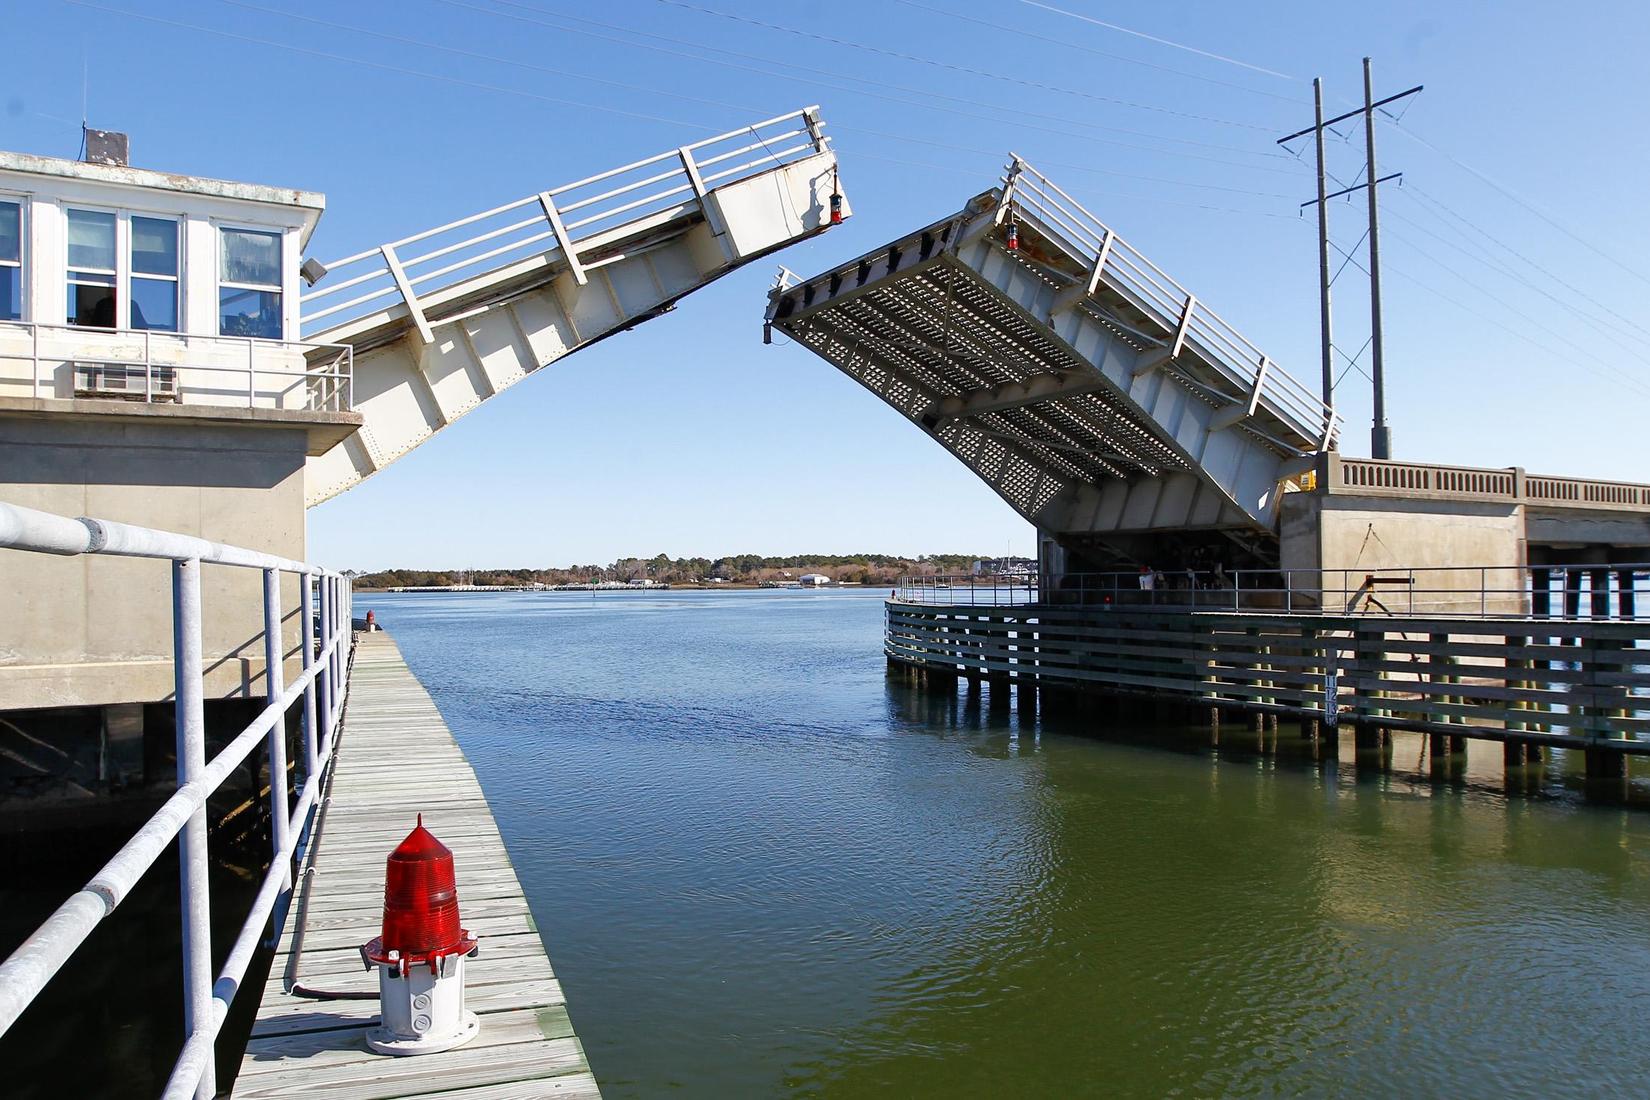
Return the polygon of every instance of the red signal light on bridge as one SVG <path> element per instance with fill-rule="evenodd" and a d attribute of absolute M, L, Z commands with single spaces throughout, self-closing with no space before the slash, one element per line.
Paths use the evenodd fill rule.
<path fill-rule="evenodd" d="M 1006 248 L 1011 251 L 1015 251 L 1019 250 L 1019 241 L 1017 225 L 1011 222 L 1007 227 L 1006 236 Z"/>
<path fill-rule="evenodd" d="M 840 225 L 843 221 L 843 196 L 838 192 L 833 192 L 830 196 L 830 221 L 832 225 Z"/>

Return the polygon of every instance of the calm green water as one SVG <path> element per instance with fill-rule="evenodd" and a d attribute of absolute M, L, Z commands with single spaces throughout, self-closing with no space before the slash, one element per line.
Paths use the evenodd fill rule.
<path fill-rule="evenodd" d="M 1650 1066 L 1650 814 L 1584 804 L 1556 762 L 1526 795 L 1503 793 L 1498 748 L 1458 783 L 1436 787 L 1413 774 L 1418 742 L 1399 742 L 1394 773 L 1358 775 L 1351 761 L 1320 767 L 1307 752 L 1264 757 L 1234 731 L 1212 750 L 1205 730 L 1090 730 L 923 695 L 887 679 L 880 649 L 882 592 L 366 596 L 357 604 L 377 609 L 449 721 L 486 787 L 571 1004 L 574 1022 L 608 1097 L 819 1095 L 1642 1095 Z"/>

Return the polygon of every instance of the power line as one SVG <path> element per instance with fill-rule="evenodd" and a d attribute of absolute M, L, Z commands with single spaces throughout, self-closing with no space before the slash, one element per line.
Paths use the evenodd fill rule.
<path fill-rule="evenodd" d="M 1476 254 L 1438 235 L 1432 230 L 1397 211 L 1392 211 L 1393 215 L 1435 241 L 1449 246 L 1464 256 L 1481 264 L 1547 299 L 1561 309 L 1594 327 L 1600 335 L 1628 354 L 1649 366 L 1650 360 L 1645 358 L 1645 351 L 1620 339 L 1618 335 L 1625 335 L 1629 341 L 1635 338 L 1630 334 L 1623 333 L 1605 319 L 1596 316 L 1558 297 L 1543 287 L 1492 257 Z"/>
<path fill-rule="evenodd" d="M 1539 207 L 1478 169 L 1463 161 L 1406 127 L 1398 126 L 1395 120 L 1392 125 L 1399 132 L 1441 156 L 1459 168 L 1469 173 L 1507 198 L 1521 206 L 1544 222 L 1623 271 L 1650 285 L 1650 276 L 1616 258 L 1584 238 Z"/>
<path fill-rule="evenodd" d="M 1289 75 L 1232 58 L 1100 20 L 1093 17 L 1059 8 L 1034 0 L 1019 0 L 1023 4 L 1126 34 L 1266 75 L 1288 80 L 1296 79 Z"/>
<path fill-rule="evenodd" d="M 1428 252 L 1413 240 L 1394 231 L 1392 235 L 1397 239 L 1404 242 L 1417 253 L 1460 281 L 1519 317 L 1532 326 L 1561 341 L 1569 342 L 1569 337 L 1547 326 L 1530 315 L 1529 311 L 1523 310 L 1488 290 L 1480 282 L 1475 282 L 1436 256 Z M 1634 385 L 1644 385 L 1639 379 L 1607 363 L 1606 368 L 1619 380 Z"/>
<path fill-rule="evenodd" d="M 295 20 L 346 32 L 364 35 L 402 44 L 456 55 L 493 64 L 503 64 L 545 74 L 565 77 L 643 93 L 731 109 L 749 114 L 760 113 L 761 108 L 699 97 L 606 78 L 593 76 L 520 60 L 412 38 L 364 27 L 351 25 L 253 3 L 248 0 L 216 0 L 221 4 Z"/>
<path fill-rule="evenodd" d="M 1514 328 L 1509 327 L 1506 322 L 1490 317 L 1467 303 L 1410 272 L 1405 268 L 1389 264 L 1390 269 L 1428 293 L 1487 323 L 1499 332 L 1528 344 L 1561 364 L 1580 368 L 1607 378 L 1613 382 L 1622 383 L 1650 398 L 1650 386 L 1629 375 L 1607 376 L 1603 367 L 1591 355 L 1579 360 L 1567 357 L 1565 352 L 1557 350 Z M 1528 322 L 1528 315 L 1478 287 L 1481 293 Z M 1353 255 L 1338 242 L 1331 239 L 1331 246 L 1345 257 Z M 1537 324 L 1536 326 L 1563 341 L 1563 336 Z M 1450 271 L 1447 265 L 1440 264 L 1446 271 Z M 1436 263 L 1436 258 L 1427 256 Z"/>
<path fill-rule="evenodd" d="M 1514 247 L 1492 234 L 1481 226 L 1447 206 L 1440 200 L 1419 188 L 1412 188 L 1418 201 L 1433 206 L 1450 218 L 1470 228 L 1526 265 L 1623 323 L 1629 326 L 1645 337 L 1650 337 L 1650 330 L 1617 312 Z"/>
<path fill-rule="evenodd" d="M 999 119 L 930 102 L 905 99 L 867 90 L 861 87 L 808 77 L 790 78 L 856 95 L 994 124 L 1011 124 L 1023 130 L 1035 130 L 1068 139 L 1072 138 L 1126 148 L 1217 163 L 1227 166 L 1267 172 L 1283 171 L 1265 166 L 1247 164 L 1175 150 L 1161 149 L 1082 134 L 1073 134 L 1068 130 L 1019 119 Z M 704 57 L 678 49 L 628 41 L 523 15 L 481 7 L 463 0 L 434 0 L 444 5 L 560 31 L 578 33 L 632 48 L 646 49 L 711 65 L 768 76 L 785 78 L 786 73 Z M 1114 172 L 1110 174 L 1154 182 L 1280 199 L 1284 196 L 1216 185 Z M 555 18 L 587 22 L 593 21 L 546 11 L 514 0 L 498 0 L 507 5 Z M 919 90 L 868 80 L 863 82 L 924 94 Z M 1080 120 L 1066 120 L 1044 115 L 1052 121 L 1065 121 L 1080 125 Z M 924 139 L 906 138 L 901 135 L 886 135 L 920 143 Z M 804 66 L 781 66 L 810 72 Z M 933 98 L 953 99 L 957 97 L 938 95 Z M 719 48 L 716 52 L 733 53 Z M 624 32 L 639 35 L 646 32 Z"/>
<path fill-rule="evenodd" d="M 499 4 L 559 20 L 596 27 L 637 38 L 646 38 L 676 46 L 685 46 L 768 65 L 779 69 L 831 77 L 843 76 L 839 71 L 822 69 L 743 52 L 675 36 L 651 33 L 553 10 L 517 0 L 493 0 Z M 785 72 L 751 68 L 671 48 L 660 47 L 476 5 L 455 0 L 433 0 L 437 3 L 606 41 L 630 48 L 646 49 L 703 63 L 766 76 L 786 76 Z M 1281 155 L 1269 150 L 1256 150 L 1094 122 L 1090 120 L 1039 112 L 1039 117 L 1046 121 L 1246 156 L 1281 159 Z M 924 97 L 917 101 L 875 96 L 856 86 L 817 80 L 809 81 L 824 87 L 921 108 L 934 109 L 927 99 L 938 99 L 1006 113 L 1012 110 L 980 99 L 945 94 L 926 88 L 855 76 L 855 84 L 865 84 Z M 1171 150 L 1113 142 L 1107 143 L 1171 155 L 1184 155 Z M 985 121 L 1007 121 L 1023 125 L 1024 115 L 1010 119 L 992 119 L 974 115 L 963 115 Z M 1232 166 L 1271 171 L 1275 169 L 1229 161 L 1217 161 Z M 1097 141 L 1101 139 L 1058 131 L 1065 136 Z"/>
<path fill-rule="evenodd" d="M 904 53 L 802 29 L 768 22 L 689 3 L 684 0 L 654 0 L 661 4 L 844 47 L 960 73 L 1085 99 L 1223 125 L 1265 131 L 1270 128 L 1260 125 L 1188 112 L 1164 106 L 1123 99 L 958 64 L 924 56 Z"/>
<path fill-rule="evenodd" d="M 268 46 L 343 64 L 355 65 L 497 93 L 516 95 L 560 105 L 600 111 L 644 120 L 708 130 L 715 128 L 683 120 L 517 89 L 355 57 L 238 33 L 208 26 L 110 7 L 87 0 L 62 0 L 71 5 L 175 28 L 196 31 L 246 43 Z"/>
<path fill-rule="evenodd" d="M 913 0 L 896 0 L 899 4 L 955 20 L 965 21 L 997 31 L 1016 34 L 1047 44 L 1074 50 L 1237 91 L 1293 104 L 1299 103 L 1296 98 L 1202 75 L 1099 49 L 1085 44 L 1036 33 L 1019 26 L 997 23 L 964 13 L 935 7 Z"/>

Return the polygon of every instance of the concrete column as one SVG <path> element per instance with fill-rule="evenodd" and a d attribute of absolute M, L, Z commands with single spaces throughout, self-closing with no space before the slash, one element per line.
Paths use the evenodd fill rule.
<path fill-rule="evenodd" d="M 1624 619 L 1631 619 L 1636 617 L 1636 595 L 1634 589 L 1634 570 L 1618 570 L 1616 574 L 1617 603 L 1619 616 Z"/>

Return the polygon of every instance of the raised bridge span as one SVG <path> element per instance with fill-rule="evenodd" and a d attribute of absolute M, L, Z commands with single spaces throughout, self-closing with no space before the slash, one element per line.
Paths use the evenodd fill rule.
<path fill-rule="evenodd" d="M 538 193 L 320 266 L 322 272 L 301 302 L 306 341 L 354 347 L 349 403 L 365 420 L 358 432 L 306 465 L 306 503 L 313 506 L 364 480 L 482 403 L 545 365 L 669 310 L 682 296 L 763 255 L 825 230 L 832 224 L 833 197 L 843 217 L 849 212 L 837 178 L 837 164 L 817 108 L 808 107 Z M 327 368 L 336 352 L 320 349 L 310 368 Z"/>
<path fill-rule="evenodd" d="M 1337 439 L 1336 413 L 1210 309 L 1039 172 L 1016 156 L 998 187 L 974 197 L 958 212 L 804 282 L 784 273 L 770 296 L 766 322 L 836 365 L 945 446 L 1041 531 L 1072 537 L 1199 529 L 1272 537 L 1283 483 L 1306 472 Z"/>

